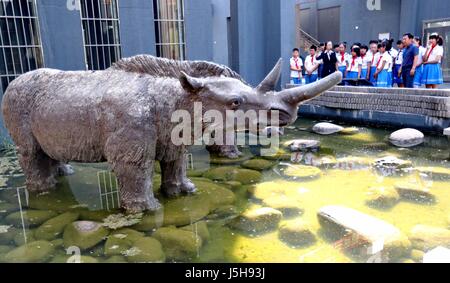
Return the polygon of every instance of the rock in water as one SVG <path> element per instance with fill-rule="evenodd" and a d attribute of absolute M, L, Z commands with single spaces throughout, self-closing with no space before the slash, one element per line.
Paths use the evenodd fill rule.
<path fill-rule="evenodd" d="M 45 240 L 49 240 L 47 241 L 53 240 L 60 236 L 63 232 L 65 227 L 69 224 L 77 220 L 79 216 L 79 213 L 73 212 L 67 212 L 49 220 L 44 223 L 39 227 L 35 231 L 34 235 L 36 239 Z"/>
<path fill-rule="evenodd" d="M 314 140 L 305 140 L 301 139 L 299 140 L 295 140 L 287 142 L 286 145 L 290 148 L 291 152 L 308 151 L 315 151 L 319 150 L 320 146 L 320 141 Z"/>
<path fill-rule="evenodd" d="M 274 196 L 267 198 L 263 199 L 263 204 L 268 207 L 281 211 L 284 217 L 289 217 L 298 216 L 302 214 L 303 213 L 303 209 L 299 207 L 299 205 L 296 200 L 295 200 L 284 195 L 277 195 L 279 196 Z"/>
<path fill-rule="evenodd" d="M 322 171 L 318 168 L 313 166 L 293 165 L 289 165 L 283 172 L 284 175 L 297 179 L 306 180 L 314 179 L 319 177 L 322 175 Z"/>
<path fill-rule="evenodd" d="M 281 212 L 272 208 L 264 207 L 262 208 L 250 209 L 241 214 L 241 215 L 229 223 L 232 228 L 236 229 L 250 233 L 259 233 L 273 230 L 277 228 L 280 221 L 283 216 Z"/>
<path fill-rule="evenodd" d="M 66 226 L 63 237 L 64 241 L 64 246 L 67 248 L 73 246 L 79 247 L 82 250 L 86 250 L 95 246 L 99 243 L 104 240 L 109 233 L 100 223 L 89 221 L 78 221 L 70 224 Z"/>
<path fill-rule="evenodd" d="M 401 197 L 407 200 L 423 203 L 433 203 L 436 201 L 436 197 L 431 192 L 429 188 L 424 188 L 421 184 L 408 182 L 399 182 L 395 184 L 395 188 Z"/>
<path fill-rule="evenodd" d="M 360 250 L 361 253 L 368 248 L 382 245 L 383 254 L 391 259 L 400 258 L 408 254 L 411 244 L 406 236 L 401 233 L 399 229 L 384 221 L 350 208 L 339 206 L 328 206 L 320 209 L 318 213 L 318 218 L 320 223 L 325 230 L 333 235 L 339 235 L 339 239 L 352 241 L 349 243 L 344 243 L 345 246 Z"/>
<path fill-rule="evenodd" d="M 268 160 L 262 159 L 250 159 L 252 160 L 245 161 L 242 165 L 242 167 L 249 169 L 260 171 L 266 170 L 272 168 L 274 165 L 274 163 Z"/>
<path fill-rule="evenodd" d="M 200 236 L 203 242 L 207 242 L 209 240 L 210 236 L 210 235 L 206 221 L 200 221 L 193 224 L 186 226 L 180 228 L 180 229 L 192 232 Z"/>
<path fill-rule="evenodd" d="M 218 167 L 208 170 L 203 176 L 214 181 L 224 182 L 227 181 L 237 181 L 243 184 L 243 185 L 256 183 L 261 180 L 262 176 L 260 172 L 254 170 L 237 168 L 238 167 Z"/>
<path fill-rule="evenodd" d="M 46 241 L 35 241 L 24 245 L 10 251 L 3 257 L 3 261 L 10 263 L 38 263 L 47 261 L 51 256 L 54 250 L 53 246 L 50 242 Z"/>
<path fill-rule="evenodd" d="M 439 246 L 450 247 L 450 230 L 438 227 L 429 226 L 425 225 L 417 225 L 412 228 L 409 238 L 414 248 L 424 251 L 427 251 L 435 248 Z"/>
<path fill-rule="evenodd" d="M 388 208 L 392 207 L 397 204 L 400 198 L 399 194 L 397 192 L 394 188 L 390 187 L 373 187 L 375 188 L 370 188 L 367 194 L 367 196 L 366 203 L 370 206 L 382 208 Z"/>
<path fill-rule="evenodd" d="M 422 144 L 424 141 L 424 134 L 421 132 L 417 130 L 413 129 L 402 129 L 391 134 L 389 138 L 389 141 L 394 145 L 398 147 L 402 147 L 407 148 L 416 146 Z"/>
<path fill-rule="evenodd" d="M 313 132 L 323 135 L 329 135 L 341 132 L 344 128 L 340 126 L 330 123 L 319 123 L 312 127 Z"/>
<path fill-rule="evenodd" d="M 176 227 L 164 227 L 159 229 L 151 235 L 155 238 L 162 244 L 163 248 L 168 259 L 176 261 L 188 261 L 197 258 L 198 254 L 203 242 L 200 236 L 190 231 L 174 228 Z"/>
<path fill-rule="evenodd" d="M 131 249 L 136 241 L 144 237 L 146 234 L 127 228 L 122 228 L 124 229 L 117 230 L 111 233 L 108 237 L 105 243 L 104 252 L 106 256 L 122 255 L 127 252 L 127 250 Z"/>
<path fill-rule="evenodd" d="M 5 218 L 5 221 L 9 224 L 13 225 L 16 227 L 20 227 L 22 226 L 22 214 L 23 215 L 24 222 L 31 227 L 39 226 L 40 225 L 51 218 L 52 218 L 58 215 L 56 213 L 52 211 L 34 210 L 26 210 L 28 211 L 23 211 L 21 216 L 21 211 L 12 213 Z"/>
<path fill-rule="evenodd" d="M 124 252 L 125 257 L 126 257 L 128 262 L 139 263 L 160 263 L 165 262 L 166 258 L 164 253 L 163 248 L 160 242 L 154 238 L 148 237 L 143 237 L 135 241 L 132 248 Z"/>
<path fill-rule="evenodd" d="M 294 247 L 302 247 L 313 243 L 317 240 L 311 229 L 310 225 L 302 220 L 296 220 L 288 221 L 280 225 L 279 232 L 279 236 L 282 241 Z"/>

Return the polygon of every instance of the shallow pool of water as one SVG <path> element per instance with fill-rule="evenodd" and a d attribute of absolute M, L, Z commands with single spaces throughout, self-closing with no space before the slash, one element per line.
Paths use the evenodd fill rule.
<path fill-rule="evenodd" d="M 144 262 L 361 262 L 380 260 L 390 262 L 420 262 L 425 253 L 439 246 L 450 247 L 449 217 L 450 213 L 450 141 L 442 137 L 427 137 L 424 145 L 408 149 L 400 149 L 389 144 L 387 138 L 391 131 L 359 127 L 344 134 L 323 136 L 312 133 L 310 129 L 317 121 L 301 119 L 282 136 L 282 147 L 276 156 L 264 159 L 254 155 L 255 149 L 243 148 L 244 156 L 235 161 L 210 156 L 203 147 L 193 148 L 188 158 L 190 162 L 189 175 L 199 189 L 196 194 L 168 200 L 157 194 L 164 208 L 158 212 L 135 215 L 124 215 L 119 212 L 115 178 L 106 164 L 74 164 L 75 175 L 60 178 L 57 188 L 50 193 L 32 194 L 23 188 L 24 179 L 13 151 L 3 151 L 0 161 L 0 261 L 19 262 Z M 321 141 L 320 149 L 292 154 L 286 145 L 293 139 L 309 139 Z M 380 166 L 374 166 L 375 161 L 386 156 L 392 159 Z M 387 234 L 396 239 L 384 238 L 380 244 L 375 238 Z M 159 188 L 158 168 L 154 181 L 155 188 Z M 331 211 L 331 218 L 323 219 L 327 211 Z"/>

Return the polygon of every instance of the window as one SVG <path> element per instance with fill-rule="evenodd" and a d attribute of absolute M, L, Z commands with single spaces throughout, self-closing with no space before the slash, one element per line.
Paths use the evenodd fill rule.
<path fill-rule="evenodd" d="M 181 60 L 185 60 L 185 43 L 184 20 L 184 5 L 183 0 L 153 0 L 155 25 L 156 48 L 157 56 L 172 59 Z"/>
<path fill-rule="evenodd" d="M 121 58 L 121 50 L 119 30 L 118 0 L 81 0 L 81 17 L 85 50 L 86 65 L 88 70 L 103 70 L 108 68 L 115 62 Z"/>
<path fill-rule="evenodd" d="M 1 88 L 3 93 L 11 81 L 21 74 L 44 66 L 41 42 L 39 28 L 39 23 L 36 8 L 36 0 L 0 0 L 0 68 Z"/>

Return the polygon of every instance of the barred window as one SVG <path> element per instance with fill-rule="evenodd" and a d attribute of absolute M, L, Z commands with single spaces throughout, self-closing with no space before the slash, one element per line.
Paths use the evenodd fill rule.
<path fill-rule="evenodd" d="M 11 81 L 21 74 L 44 66 L 41 41 L 39 27 L 39 22 L 36 7 L 36 0 L 0 0 L 0 75 L 2 92 L 4 92 Z"/>
<path fill-rule="evenodd" d="M 121 49 L 119 31 L 119 21 L 118 0 L 80 0 L 80 8 L 85 52 L 86 66 L 88 70 L 103 70 L 108 68 L 115 62 L 121 58 Z"/>
<path fill-rule="evenodd" d="M 184 16 L 184 0 L 153 0 L 155 26 L 156 48 L 157 56 L 171 59 L 184 60 L 185 58 L 185 39 Z"/>

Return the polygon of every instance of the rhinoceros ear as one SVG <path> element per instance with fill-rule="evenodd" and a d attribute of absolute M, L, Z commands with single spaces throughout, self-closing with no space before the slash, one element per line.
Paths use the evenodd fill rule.
<path fill-rule="evenodd" d="M 192 77 L 188 75 L 184 72 L 182 70 L 179 80 L 182 86 L 186 91 L 191 92 L 197 92 L 204 88 L 204 84 L 202 80 L 197 78 Z"/>

